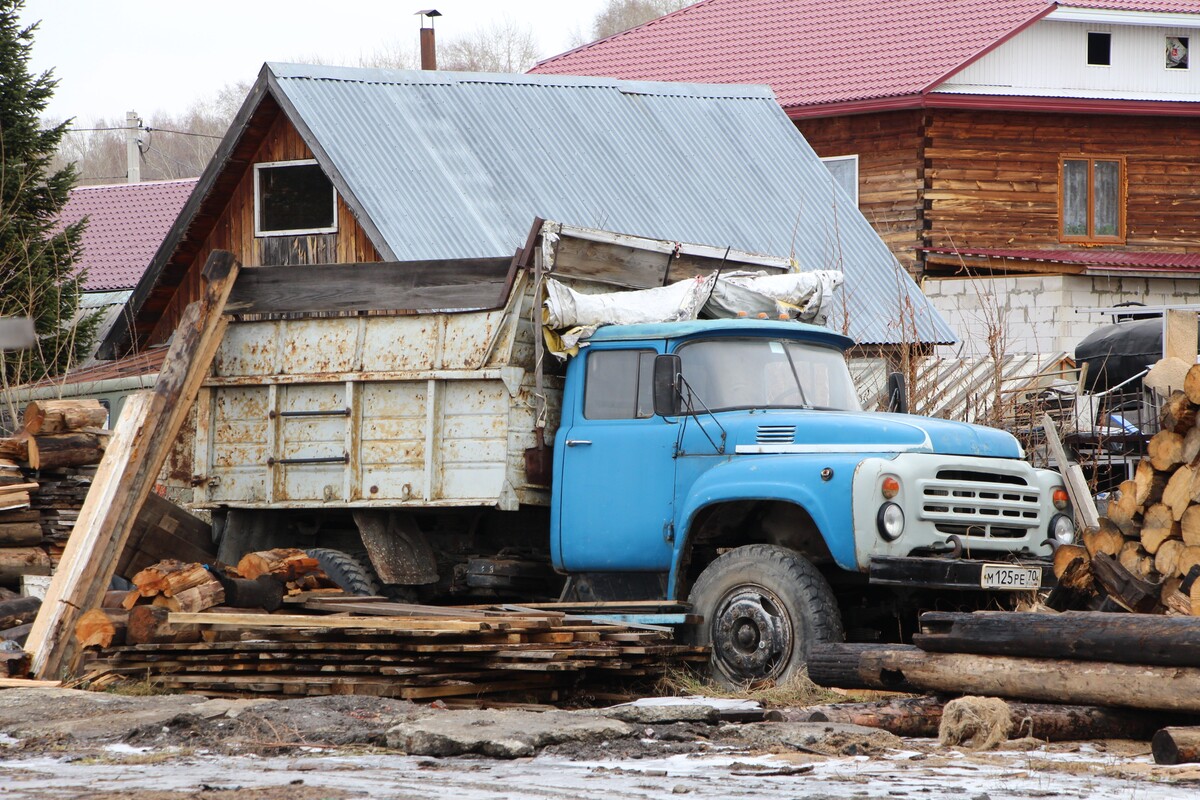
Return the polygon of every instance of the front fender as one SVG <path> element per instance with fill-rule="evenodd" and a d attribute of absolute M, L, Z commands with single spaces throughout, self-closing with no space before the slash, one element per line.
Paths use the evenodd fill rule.
<path fill-rule="evenodd" d="M 681 568 L 691 543 L 692 525 L 698 513 L 708 507 L 722 503 L 759 500 L 788 502 L 803 507 L 812 518 L 837 565 L 851 571 L 857 570 L 852 513 L 851 492 L 854 469 L 860 458 L 841 454 L 777 455 L 739 456 L 711 468 L 694 483 L 682 503 L 677 504 L 676 530 L 684 533 L 676 539 L 669 581 L 668 597 L 676 597 Z M 822 479 L 823 469 L 829 469 L 833 472 L 828 480 Z"/>

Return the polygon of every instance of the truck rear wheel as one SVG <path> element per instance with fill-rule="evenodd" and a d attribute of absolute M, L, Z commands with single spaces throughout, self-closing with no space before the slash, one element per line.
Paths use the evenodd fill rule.
<path fill-rule="evenodd" d="M 316 559 L 329 578 L 348 594 L 365 596 L 378 595 L 380 586 L 371 570 L 363 565 L 359 559 L 343 551 L 324 548 L 311 548 L 306 551 L 309 556 Z"/>
<path fill-rule="evenodd" d="M 695 613 L 703 615 L 704 621 L 695 627 L 694 642 L 711 646 L 710 669 L 712 680 L 733 688 L 764 681 L 783 683 L 804 669 L 810 644 L 815 641 L 837 641 L 843 638 L 841 619 L 829 584 L 811 562 L 794 551 L 779 546 L 758 544 L 739 547 L 720 556 L 707 566 L 694 584 L 689 598 Z"/>

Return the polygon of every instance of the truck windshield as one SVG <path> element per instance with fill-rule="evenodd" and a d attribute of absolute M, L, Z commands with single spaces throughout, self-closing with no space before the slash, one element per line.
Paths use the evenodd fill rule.
<path fill-rule="evenodd" d="M 810 408 L 857 411 L 860 407 L 843 355 L 839 350 L 806 342 L 760 338 L 723 338 L 690 342 L 677 349 L 682 362 L 682 374 L 691 390 L 693 411 L 759 408 Z"/>

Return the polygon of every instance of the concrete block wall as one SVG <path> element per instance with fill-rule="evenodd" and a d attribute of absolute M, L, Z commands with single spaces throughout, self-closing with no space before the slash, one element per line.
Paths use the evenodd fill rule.
<path fill-rule="evenodd" d="M 959 345 L 939 348 L 939 355 L 945 357 L 980 357 L 989 355 L 988 336 L 992 330 L 1002 330 L 1004 352 L 1048 355 L 1062 351 L 1072 356 L 1077 343 L 1093 330 L 1112 321 L 1108 314 L 1088 313 L 1086 309 L 1111 307 L 1124 302 L 1138 302 L 1148 306 L 1200 304 L 1200 278 L 1110 277 L 1075 275 L 1013 276 L 925 279 L 922 287 L 932 303 L 959 335 Z"/>

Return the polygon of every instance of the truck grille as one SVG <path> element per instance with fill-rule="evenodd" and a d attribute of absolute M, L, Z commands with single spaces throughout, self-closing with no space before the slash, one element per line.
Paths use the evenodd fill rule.
<path fill-rule="evenodd" d="M 789 444 L 793 443 L 795 434 L 795 425 L 762 425 L 757 428 L 756 444 Z"/>
<path fill-rule="evenodd" d="M 936 530 L 947 535 L 1001 539 L 1023 538 L 1039 526 L 1040 492 L 1019 476 L 963 470 L 940 470 L 934 479 L 922 482 L 922 518 L 933 523 Z"/>

